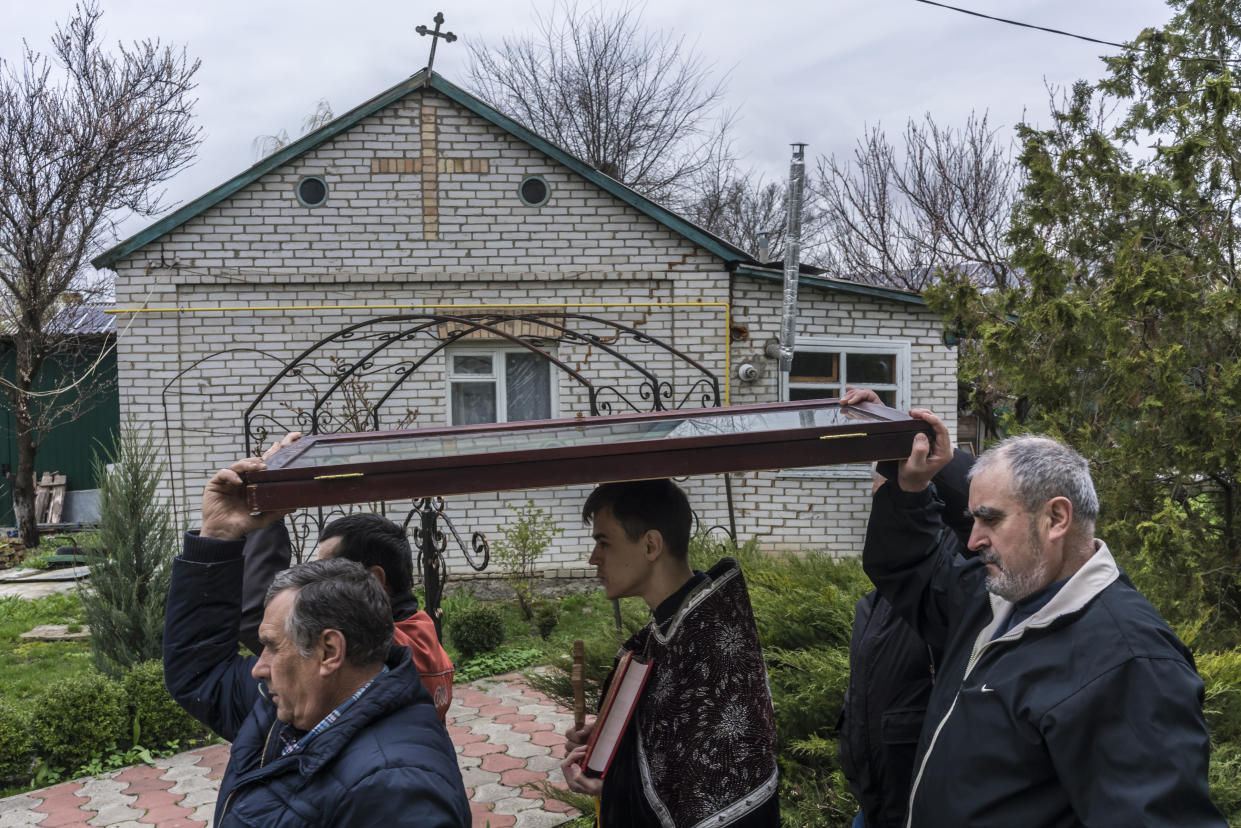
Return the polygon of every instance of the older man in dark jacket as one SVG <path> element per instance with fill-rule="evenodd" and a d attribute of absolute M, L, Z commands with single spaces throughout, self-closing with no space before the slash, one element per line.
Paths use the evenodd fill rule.
<path fill-rule="evenodd" d="M 243 536 L 273 521 L 279 514 L 250 516 L 241 493 L 241 472 L 262 467 L 260 459 L 243 460 L 217 473 L 204 490 L 202 532 L 187 534 L 183 554 L 176 559 L 167 607 L 164 648 L 165 679 L 172 696 L 195 717 L 233 743 L 213 820 L 216 826 L 367 826 L 379 825 L 469 826 L 470 810 L 452 745 L 405 649 L 392 646 L 393 626 L 389 602 L 381 587 L 360 564 L 342 559 L 314 561 L 283 572 L 272 584 L 259 634 L 265 649 L 260 658 L 238 656 L 237 646 L 241 601 Z"/>
<path fill-rule="evenodd" d="M 913 411 L 934 428 L 934 443 L 919 434 L 897 477 L 875 492 L 863 563 L 878 588 L 926 641 L 944 652 L 917 752 L 907 826 L 1225 826 L 1207 791 L 1208 735 L 1202 712 L 1203 687 L 1189 653 L 1153 607 L 1123 577 L 1105 544 L 1092 536 L 1098 504 L 1085 459 L 1068 447 L 1044 437 L 1011 438 L 984 455 L 971 471 L 969 503 L 975 524 L 968 544 L 980 557 L 967 563 L 951 556 L 958 543 L 944 527 L 932 478 L 952 457 L 945 425 L 929 411 Z"/>

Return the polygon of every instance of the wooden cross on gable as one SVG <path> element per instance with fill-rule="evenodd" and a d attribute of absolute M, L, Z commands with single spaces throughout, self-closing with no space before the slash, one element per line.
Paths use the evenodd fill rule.
<path fill-rule="evenodd" d="M 427 66 L 428 73 L 432 70 L 438 39 L 442 38 L 448 43 L 454 42 L 457 38 L 455 34 L 451 32 L 440 32 L 440 28 L 445 19 L 442 12 L 437 12 L 434 18 L 435 28 L 432 32 L 426 25 L 418 25 L 415 30 L 420 36 L 425 36 L 430 35 L 432 38 L 430 55 Z"/>

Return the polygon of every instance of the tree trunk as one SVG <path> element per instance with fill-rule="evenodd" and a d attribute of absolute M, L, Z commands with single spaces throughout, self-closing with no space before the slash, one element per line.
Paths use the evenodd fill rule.
<path fill-rule="evenodd" d="M 35 511 L 35 450 L 27 412 L 25 417 L 19 416 L 15 408 L 15 422 L 17 426 L 17 449 L 18 457 L 17 468 L 12 480 L 13 504 L 16 521 L 20 536 L 27 549 L 33 549 L 38 545 L 39 536 Z M 25 408 L 25 400 L 23 400 L 20 408 Z"/>
<path fill-rule="evenodd" d="M 19 337 L 15 337 L 16 341 L 14 389 L 8 389 L 17 440 L 17 468 L 11 483 L 14 511 L 19 534 L 27 549 L 34 549 L 40 540 L 35 512 L 35 466 L 36 448 L 32 420 L 30 391 L 33 385 L 32 361 L 27 344 Z"/>

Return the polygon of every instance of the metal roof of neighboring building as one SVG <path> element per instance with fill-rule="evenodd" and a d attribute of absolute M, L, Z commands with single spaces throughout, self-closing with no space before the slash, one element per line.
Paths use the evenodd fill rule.
<path fill-rule="evenodd" d="M 115 309 L 115 304 L 75 302 L 62 303 L 46 327 L 49 332 L 69 336 L 108 336 L 116 333 L 116 316 L 106 312 Z M 0 322 L 0 338 L 11 338 L 14 325 L 7 319 Z"/>

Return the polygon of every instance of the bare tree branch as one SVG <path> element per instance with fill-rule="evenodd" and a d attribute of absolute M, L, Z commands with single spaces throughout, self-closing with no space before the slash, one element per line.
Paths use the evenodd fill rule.
<path fill-rule="evenodd" d="M 713 83 L 710 66 L 680 36 L 642 31 L 639 11 L 631 4 L 614 11 L 601 5 L 582 10 L 575 2 L 554 5 L 548 17 L 540 16 L 534 35 L 505 38 L 496 49 L 483 43 L 471 44 L 471 84 L 479 95 L 536 132 L 650 198 L 670 203 L 683 197 L 685 188 L 726 150 L 730 116 L 721 110 L 725 78 Z"/>
<path fill-rule="evenodd" d="M 256 161 L 270 155 L 289 144 L 292 140 L 288 131 L 282 128 L 273 134 L 258 135 L 252 142 L 252 149 Z M 303 118 L 301 125 L 301 134 L 305 135 L 318 129 L 333 120 L 335 116 L 329 101 L 325 98 L 321 98 L 310 113 Z"/>
<path fill-rule="evenodd" d="M 813 188 L 824 214 L 823 226 L 826 266 L 838 277 L 917 290 L 938 279 L 940 272 L 950 272 L 979 284 L 1007 287 L 1020 277 L 1007 264 L 1010 252 L 1005 237 L 1022 176 L 1008 145 L 1001 143 L 984 116 L 971 116 L 962 130 L 939 127 L 928 114 L 923 122 L 909 121 L 903 134 L 904 153 L 900 157 L 880 127 L 871 128 L 859 142 L 849 163 L 821 157 Z"/>
<path fill-rule="evenodd" d="M 12 407 L 18 442 L 18 470 L 10 478 L 23 537 L 29 544 L 38 540 L 33 518 L 33 474 L 38 435 L 69 411 L 60 395 L 39 386 L 39 375 L 46 362 L 73 342 L 63 329 L 52 323 L 67 290 L 86 300 L 107 291 L 88 266 L 89 259 L 115 237 L 118 220 L 130 213 L 150 216 L 162 208 L 155 188 L 191 162 L 199 142 L 199 130 L 191 124 L 193 79 L 199 63 L 151 39 L 107 52 L 100 48 L 97 27 L 102 11 L 92 2 L 77 6 L 72 18 L 53 35 L 51 60 L 26 46 L 20 65 L 0 60 L 0 322 L 13 341 L 15 377 L 0 384 Z M 78 376 L 65 385 L 79 393 L 86 383 Z"/>

